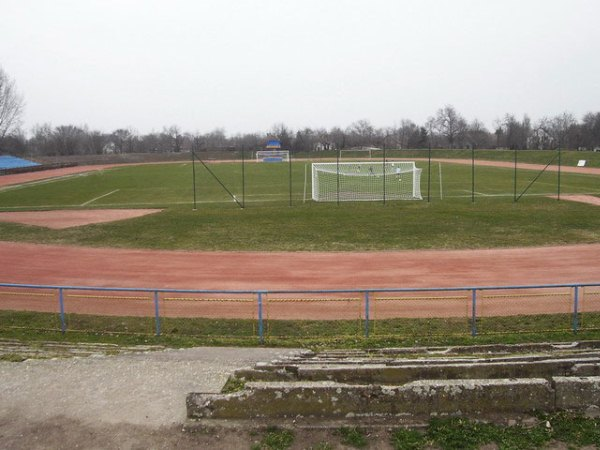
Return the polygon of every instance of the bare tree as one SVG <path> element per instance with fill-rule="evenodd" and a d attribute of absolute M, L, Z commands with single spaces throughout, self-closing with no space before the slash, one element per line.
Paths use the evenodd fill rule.
<path fill-rule="evenodd" d="M 568 148 L 570 143 L 569 140 L 569 136 L 572 129 L 576 124 L 574 116 L 570 113 L 565 112 L 552 118 L 551 123 L 551 132 L 555 140 L 556 145 L 561 148 Z"/>
<path fill-rule="evenodd" d="M 52 137 L 55 142 L 55 147 L 59 155 L 75 155 L 85 153 L 83 152 L 85 137 L 85 132 L 82 128 L 72 125 L 65 125 L 61 126 L 57 126 L 52 133 Z"/>
<path fill-rule="evenodd" d="M 134 149 L 134 143 L 136 139 L 136 135 L 133 129 L 127 128 L 121 128 L 114 131 L 111 136 L 111 139 L 114 144 L 116 149 L 118 153 L 132 153 Z"/>
<path fill-rule="evenodd" d="M 446 140 L 448 145 L 451 149 L 458 145 L 464 136 L 467 130 L 467 122 L 455 109 L 452 105 L 447 105 L 444 107 L 439 109 L 436 115 L 434 125 L 436 129 Z"/>
<path fill-rule="evenodd" d="M 289 128 L 283 123 L 279 123 L 274 125 L 273 126 L 268 134 L 268 135 L 276 138 L 280 141 L 282 149 L 287 150 L 292 150 L 292 141 L 293 131 Z"/>
<path fill-rule="evenodd" d="M 488 148 L 492 147 L 493 143 L 493 137 L 488 131 L 483 123 L 476 119 L 469 124 L 467 133 L 468 137 L 467 139 L 470 145 L 474 148 Z"/>
<path fill-rule="evenodd" d="M 0 139 L 14 132 L 19 128 L 21 121 L 21 116 L 24 109 L 24 101 L 22 96 L 16 90 L 15 82 L 11 80 L 0 66 Z"/>
<path fill-rule="evenodd" d="M 350 142 L 350 146 L 354 147 L 361 146 L 372 146 L 376 145 L 376 131 L 372 124 L 366 119 L 362 119 L 355 122 L 350 125 L 347 130 L 347 134 Z"/>
<path fill-rule="evenodd" d="M 528 149 L 529 145 L 532 140 L 532 130 L 531 121 L 526 114 L 521 122 L 516 119 L 514 115 L 510 114 L 506 114 L 503 119 L 496 120 L 496 127 L 497 146 L 513 150 L 516 149 Z"/>
<path fill-rule="evenodd" d="M 581 128 L 583 145 L 589 149 L 594 149 L 600 147 L 600 113 L 589 113 L 584 116 L 583 121 Z"/>

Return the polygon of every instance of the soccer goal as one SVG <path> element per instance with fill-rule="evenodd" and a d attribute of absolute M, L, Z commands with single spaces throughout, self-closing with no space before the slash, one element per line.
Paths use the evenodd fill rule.
<path fill-rule="evenodd" d="M 256 152 L 256 160 L 264 162 L 278 162 L 289 161 L 289 151 L 285 150 L 260 150 Z"/>
<path fill-rule="evenodd" d="M 372 152 L 382 150 L 375 147 L 356 147 L 354 148 L 339 149 L 339 157 L 342 158 L 345 156 L 353 158 L 367 158 L 372 159 Z"/>
<path fill-rule="evenodd" d="M 344 201 L 410 200 L 422 200 L 420 188 L 421 169 L 416 167 L 415 162 L 399 161 L 391 162 L 354 162 L 332 163 L 312 163 L 312 199 L 319 202 Z"/>

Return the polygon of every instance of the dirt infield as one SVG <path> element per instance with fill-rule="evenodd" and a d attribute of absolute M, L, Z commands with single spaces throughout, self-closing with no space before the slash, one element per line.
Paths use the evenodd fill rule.
<path fill-rule="evenodd" d="M 63 210 L 39 211 L 0 212 L 0 222 L 8 222 L 39 226 L 54 229 L 61 229 L 92 224 L 109 222 L 133 218 L 156 213 L 161 212 L 163 209 L 92 209 L 90 210 Z"/>
<path fill-rule="evenodd" d="M 578 202 L 583 203 L 592 204 L 590 205 L 600 206 L 600 197 L 598 197 L 590 195 L 561 195 L 561 199 L 565 200 Z M 556 199 L 556 196 L 551 197 Z"/>

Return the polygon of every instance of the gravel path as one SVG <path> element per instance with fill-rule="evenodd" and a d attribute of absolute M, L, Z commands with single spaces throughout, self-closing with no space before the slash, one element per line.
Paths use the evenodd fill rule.
<path fill-rule="evenodd" d="M 180 350 L 168 350 L 111 356 L 42 360 L 27 360 L 20 363 L 0 361 L 0 448 L 73 448 L 78 445 L 88 448 L 97 447 L 92 443 L 101 436 L 98 448 L 142 448 L 144 441 L 157 443 L 156 430 L 161 430 L 161 440 L 180 432 L 186 418 L 185 397 L 188 392 L 219 392 L 231 372 L 239 368 L 293 354 L 295 350 L 283 349 L 206 347 Z M 165 448 L 170 448 L 174 441 L 163 442 Z"/>

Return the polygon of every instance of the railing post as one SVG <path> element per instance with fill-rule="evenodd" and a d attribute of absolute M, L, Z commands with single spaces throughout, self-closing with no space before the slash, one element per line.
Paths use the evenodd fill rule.
<path fill-rule="evenodd" d="M 66 324 L 64 308 L 64 299 L 63 288 L 59 288 L 59 304 L 60 314 L 61 330 L 62 334 L 65 334 L 66 330 Z"/>
<path fill-rule="evenodd" d="M 579 286 L 574 286 L 574 292 L 573 313 L 573 319 L 572 324 L 573 332 L 577 334 L 579 326 L 578 320 L 579 298 Z"/>
<path fill-rule="evenodd" d="M 160 312 L 159 309 L 159 295 L 158 291 L 154 291 L 154 297 L 155 319 L 155 332 L 156 336 L 160 336 L 161 334 Z"/>
<path fill-rule="evenodd" d="M 476 324 L 477 317 L 476 313 L 477 301 L 477 291 L 476 289 L 472 289 L 472 309 L 471 330 L 471 334 L 474 338 L 477 334 L 477 322 Z"/>
<path fill-rule="evenodd" d="M 365 301 L 365 338 L 368 338 L 370 329 L 369 328 L 370 315 L 369 314 L 370 309 L 369 302 L 370 304 L 369 292 L 365 290 L 365 297 L 364 295 Z"/>
<path fill-rule="evenodd" d="M 258 307 L 258 326 L 259 342 L 260 344 L 264 344 L 264 335 L 263 312 L 263 292 L 258 292 L 257 295 L 258 295 L 257 299 Z"/>

